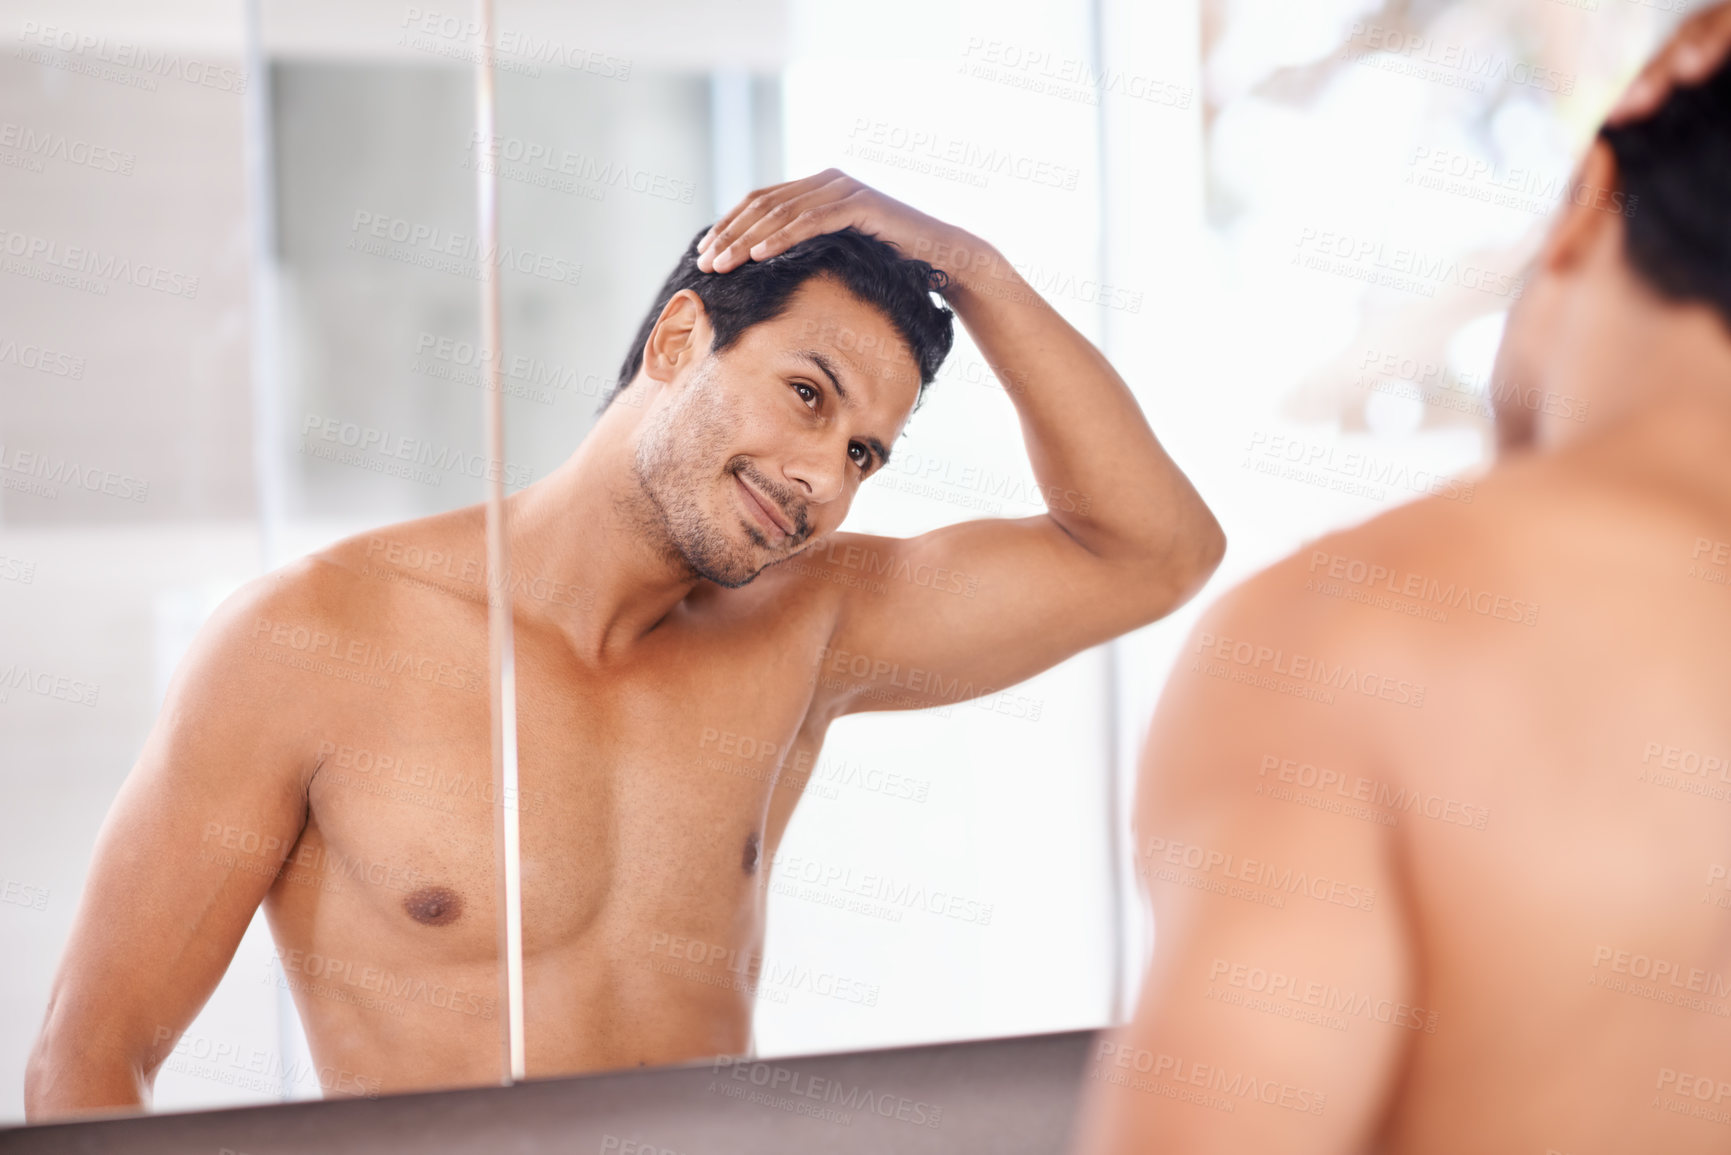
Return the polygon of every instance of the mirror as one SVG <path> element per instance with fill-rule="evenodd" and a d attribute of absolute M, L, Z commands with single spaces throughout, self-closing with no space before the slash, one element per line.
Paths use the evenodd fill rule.
<path fill-rule="evenodd" d="M 2 1114 L 20 1119 L 32 1046 L 43 1039 L 30 1089 L 43 1103 L 139 1109 L 138 1069 L 151 1066 L 156 1111 L 501 1081 L 502 1057 L 489 706 L 484 534 L 435 554 L 401 546 L 396 525 L 478 508 L 487 458 L 476 388 L 444 374 L 432 349 L 479 339 L 474 176 L 462 166 L 474 121 L 473 69 L 411 35 L 400 12 L 336 13 L 266 2 L 190 5 L 163 16 L 109 4 L 7 6 L 5 180 L 7 219 L 4 548 L 7 670 L 8 881 L 19 900 L 4 909 L 15 982 L 7 984 Z"/>
<path fill-rule="evenodd" d="M 15 978 L 0 995 L 0 1121 L 18 1122 L 56 976 L 82 992 L 36 1070 L 67 1070 L 67 1040 L 105 1052 L 108 1104 L 123 1111 L 143 1055 L 156 1111 L 445 1087 L 745 1054 L 765 1057 L 1103 1026 L 1128 1013 L 1152 935 L 1131 862 L 1128 803 L 1151 709 L 1197 614 L 1239 579 L 1319 535 L 1427 494 L 1465 486 L 1490 453 L 1489 365 L 1525 252 L 1559 196 L 1586 128 L 1675 18 L 1657 6 L 1470 1 L 1410 15 L 1353 4 L 1320 13 L 1264 0 L 836 5 L 818 0 L 652 0 L 633 6 L 496 0 L 489 39 L 467 4 L 200 2 L 148 17 L 111 2 L 5 4 L 0 239 L 0 718 L 12 804 L 0 819 L 0 935 Z M 817 280 L 720 356 L 704 357 L 711 309 L 658 297 L 693 241 L 751 193 L 835 167 L 891 200 L 986 242 L 929 383 L 898 324 Z M 1073 454 L 1078 486 L 1026 439 L 1083 420 L 1102 380 L 1026 369 L 1010 328 L 990 323 L 992 295 L 1037 299 L 1104 353 L 1141 416 L 1225 529 L 1232 551 L 1186 604 L 1124 603 L 1015 551 L 903 553 L 909 541 L 1121 512 L 1154 491 Z M 890 450 L 863 478 L 752 437 L 830 396 L 816 367 L 792 375 L 776 357 L 813 351 L 859 402 L 809 427 Z M 1492 74 L 1429 76 L 1395 48 L 1413 34 L 1473 47 Z M 814 529 L 788 544 L 752 513 L 750 487 Z M 708 527 L 728 577 L 677 588 Z M 500 478 L 507 566 L 490 563 L 485 500 Z M 494 134 L 477 122 L 478 63 L 491 62 Z M 501 334 L 487 338 L 481 275 L 496 271 Z M 497 196 L 498 248 L 481 241 L 483 189 Z M 496 379 L 504 445 L 497 453 L 482 415 Z M 489 710 L 500 648 L 507 713 Z M 505 598 L 513 630 L 488 633 Z"/>
<path fill-rule="evenodd" d="M 874 419 L 891 461 L 859 484 L 838 538 L 754 554 L 716 482 L 744 457 L 746 477 L 825 519 L 794 464 L 739 437 L 699 443 L 700 415 L 665 403 L 620 369 L 674 267 L 697 235 L 750 191 L 834 166 L 1016 250 L 1063 284 L 1059 312 L 1099 338 L 1096 108 L 1077 101 L 1032 100 L 1007 120 L 998 88 L 967 75 L 967 22 L 957 11 L 938 23 L 803 4 L 662 4 L 628 13 L 503 0 L 498 34 L 520 57 L 497 73 L 500 133 L 494 156 L 506 245 L 586 257 L 577 292 L 518 271 L 504 278 L 508 441 L 537 477 L 511 515 L 513 563 L 547 580 L 539 606 L 516 583 L 523 844 L 525 1031 L 531 1076 L 689 1060 L 716 1054 L 789 1054 L 1099 1025 L 1114 1013 L 1114 938 L 1125 898 L 1113 867 L 1119 760 L 1114 652 L 1077 641 L 1036 675 L 996 680 L 972 659 L 947 668 L 908 652 L 832 639 L 822 610 L 778 612 L 802 599 L 857 598 L 868 613 L 979 615 L 1012 597 L 1007 578 L 896 558 L 849 535 L 904 538 L 975 518 L 1036 518 L 1046 506 L 1004 390 L 958 321 L 954 347 L 897 440 L 902 412 Z M 622 575 L 647 584 L 665 571 L 629 554 L 685 515 L 714 527 L 756 578 L 643 629 L 673 607 L 617 589 Z M 782 328 L 867 377 L 896 358 L 858 358 L 853 330 L 872 321 L 791 305 Z M 754 375 L 756 352 L 717 360 L 722 413 L 791 385 Z M 561 519 L 601 520 L 586 490 L 612 485 L 623 513 L 576 555 L 554 543 Z M 1030 6 L 1024 41 L 1057 38 L 1073 56 L 1088 52 L 1085 5 L 1046 26 Z M 851 713 L 829 725 L 812 699 L 843 683 L 895 711 Z M 951 146 L 971 158 L 935 179 L 901 170 Z M 943 685 L 926 708 L 899 689 L 923 667 Z M 903 672 L 864 680 L 849 672 L 863 651 Z M 610 446 L 638 443 L 639 489 Z M 1132 321 L 1157 312 L 1124 291 L 1111 296 Z M 1183 116 L 1154 117 L 1155 132 L 1178 132 Z"/>

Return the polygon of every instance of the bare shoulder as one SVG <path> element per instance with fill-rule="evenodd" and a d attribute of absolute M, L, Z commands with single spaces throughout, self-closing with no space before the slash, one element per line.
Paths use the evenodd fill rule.
<path fill-rule="evenodd" d="M 369 636 L 395 628 L 423 628 L 437 624 L 437 613 L 452 608 L 479 621 L 485 614 L 484 567 L 475 555 L 479 537 L 466 527 L 467 510 L 449 514 L 397 524 L 350 536 L 245 582 L 220 604 L 197 636 L 187 666 L 219 665 L 227 672 L 223 680 L 233 691 L 285 703 L 298 697 L 314 700 L 332 679 L 302 677 L 321 660 L 342 661 L 342 653 L 327 652 L 362 633 Z"/>
<path fill-rule="evenodd" d="M 1520 638 L 1500 628 L 1509 623 L 1533 628 L 1545 617 L 1546 606 L 1576 618 L 1585 602 L 1628 583 L 1649 583 L 1681 572 L 1716 518 L 1711 497 L 1694 491 L 1665 455 L 1625 437 L 1597 439 L 1553 453 L 1527 455 L 1497 466 L 1452 497 L 1431 497 L 1397 508 L 1362 524 L 1319 538 L 1252 578 L 1236 595 L 1240 610 L 1259 608 L 1333 632 L 1351 632 L 1356 622 L 1400 638 L 1404 647 L 1426 649 L 1462 641 L 1479 648 L 1489 639 Z"/>
<path fill-rule="evenodd" d="M 1545 575 L 1557 571 L 1561 554 L 1542 540 L 1544 534 L 1566 534 L 1538 485 L 1496 471 L 1450 498 L 1434 497 L 1399 507 L 1360 525 L 1324 535 L 1246 579 L 1215 602 L 1199 621 L 1180 669 L 1188 711 L 1253 719 L 1250 729 L 1279 730 L 1309 749 L 1324 749 L 1344 763 L 1388 756 L 1451 711 L 1450 687 L 1467 671 L 1481 683 L 1539 656 L 1540 625 L 1555 611 L 1556 584 Z"/>
<path fill-rule="evenodd" d="M 1524 733 L 1528 718 L 1569 715 L 1582 701 L 1614 700 L 1614 685 L 1632 664 L 1648 662 L 1659 639 L 1675 664 L 1731 627 L 1731 599 L 1725 598 L 1725 565 L 1709 569 L 1717 549 L 1731 562 L 1731 504 L 1720 497 L 1706 460 L 1677 438 L 1627 428 L 1550 453 L 1528 455 L 1499 465 L 1453 499 L 1434 497 L 1397 508 L 1356 527 L 1322 536 L 1250 578 L 1218 601 L 1202 619 L 1185 660 L 1197 709 L 1235 687 L 1232 705 L 1261 719 L 1307 727 L 1305 743 L 1343 758 L 1369 757 L 1396 768 L 1431 764 L 1426 753 L 1456 748 L 1466 730 Z"/>
<path fill-rule="evenodd" d="M 282 685 L 281 671 L 288 662 L 278 660 L 277 651 L 292 648 L 292 637 L 303 635 L 309 644 L 314 634 L 331 631 L 354 612 L 354 593 L 363 586 L 352 572 L 312 554 L 245 582 L 221 603 L 197 634 L 186 667 L 219 664 L 229 673 L 224 681 L 238 689 L 260 694 L 272 693 Z"/>
<path fill-rule="evenodd" d="M 372 529 L 344 538 L 308 556 L 320 565 L 301 576 L 333 595 L 344 595 L 344 602 L 378 603 L 416 594 L 439 595 L 485 606 L 486 602 L 486 548 L 484 510 L 477 505 Z"/>

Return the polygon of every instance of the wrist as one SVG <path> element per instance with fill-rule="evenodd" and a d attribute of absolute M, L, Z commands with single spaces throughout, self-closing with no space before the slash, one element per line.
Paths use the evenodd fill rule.
<path fill-rule="evenodd" d="M 912 257 L 924 261 L 944 273 L 952 283 L 973 281 L 989 275 L 1003 262 L 1003 258 L 989 243 L 965 230 L 952 226 L 922 234 L 913 247 Z"/>

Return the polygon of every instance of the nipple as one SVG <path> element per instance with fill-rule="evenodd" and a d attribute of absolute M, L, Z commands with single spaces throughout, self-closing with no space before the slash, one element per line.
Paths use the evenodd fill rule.
<path fill-rule="evenodd" d="M 404 910 L 416 921 L 429 926 L 444 926 L 456 921 L 462 913 L 462 900 L 456 892 L 444 887 L 423 887 L 406 896 L 403 901 Z"/>

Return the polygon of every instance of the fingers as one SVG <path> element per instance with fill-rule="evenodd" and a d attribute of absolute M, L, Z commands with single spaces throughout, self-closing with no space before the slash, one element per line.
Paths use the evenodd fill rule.
<path fill-rule="evenodd" d="M 798 241 L 788 241 L 773 249 L 765 243 L 770 237 L 782 237 L 797 223 L 810 227 L 813 218 L 800 215 L 834 202 L 834 195 L 827 186 L 790 200 L 780 201 L 759 216 L 747 227 L 743 218 L 738 222 L 744 231 L 724 247 L 713 248 L 708 255 L 716 271 L 724 271 L 753 259 L 762 261 Z"/>
<path fill-rule="evenodd" d="M 814 176 L 772 187 L 749 196 L 712 229 L 699 244 L 698 267 L 707 272 L 724 272 L 751 259 L 765 259 L 798 242 L 790 239 L 779 245 L 754 250 L 755 245 L 779 234 L 790 234 L 789 227 L 800 215 L 846 197 L 861 186 L 838 170 L 830 169 Z"/>
<path fill-rule="evenodd" d="M 837 171 L 832 169 L 801 179 L 767 187 L 749 193 L 713 225 L 699 242 L 700 251 L 711 247 L 715 241 L 755 205 L 762 207 L 780 197 L 797 195 L 826 183 Z M 737 233 L 728 233 L 729 239 Z"/>
<path fill-rule="evenodd" d="M 805 240 L 852 225 L 862 224 L 863 195 L 869 192 L 861 185 L 837 200 L 824 200 L 794 215 L 781 227 L 768 232 L 749 249 L 750 260 L 765 260 L 789 249 Z M 750 240 L 749 236 L 737 243 L 743 248 Z"/>
<path fill-rule="evenodd" d="M 764 260 L 785 250 L 800 241 L 845 224 L 845 220 L 837 224 L 834 210 L 862 187 L 856 181 L 843 177 L 803 195 L 776 203 L 747 226 L 744 217 L 735 223 L 744 230 L 725 248 L 712 248 L 709 255 L 717 271 L 723 271 L 751 260 Z"/>
<path fill-rule="evenodd" d="M 829 169 L 811 176 L 752 191 L 719 219 L 704 235 L 699 242 L 699 249 L 707 248 L 720 232 L 750 207 L 755 202 L 768 200 L 783 194 L 794 195 L 819 186 L 839 174 L 839 170 Z"/>
<path fill-rule="evenodd" d="M 1723 1 L 1689 18 L 1666 45 L 1639 73 L 1606 120 L 1613 126 L 1652 115 L 1676 87 L 1700 83 L 1717 70 L 1731 51 L 1731 0 Z"/>

